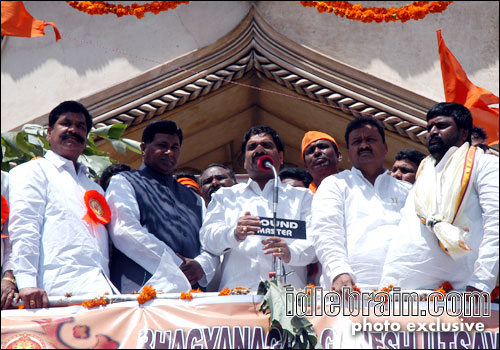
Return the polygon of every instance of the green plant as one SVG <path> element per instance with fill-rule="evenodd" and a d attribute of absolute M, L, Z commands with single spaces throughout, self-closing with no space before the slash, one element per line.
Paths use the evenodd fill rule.
<path fill-rule="evenodd" d="M 22 131 L 10 132 L 1 133 L 2 157 L 2 170 L 9 171 L 12 167 L 28 161 L 36 157 L 43 157 L 46 152 L 51 148 L 45 138 L 47 133 L 47 127 L 34 124 L 27 124 L 23 126 Z M 107 152 L 104 151 L 97 147 L 95 140 L 99 138 L 109 141 L 117 152 L 125 154 L 127 149 L 141 155 L 140 142 L 121 137 L 127 126 L 124 124 L 116 124 L 95 129 L 89 132 L 87 139 L 87 144 L 84 151 L 78 160 L 87 167 L 92 178 L 96 178 L 100 176 L 103 170 L 116 161 L 110 158 Z"/>
<path fill-rule="evenodd" d="M 271 281 L 261 281 L 258 287 L 258 295 L 264 295 L 259 311 L 265 313 L 270 312 L 270 328 L 276 327 L 282 330 L 284 338 L 282 346 L 297 349 L 311 349 L 315 348 L 318 341 L 317 336 L 313 330 L 311 322 L 304 317 L 286 315 L 286 295 L 284 287 L 276 280 Z"/>

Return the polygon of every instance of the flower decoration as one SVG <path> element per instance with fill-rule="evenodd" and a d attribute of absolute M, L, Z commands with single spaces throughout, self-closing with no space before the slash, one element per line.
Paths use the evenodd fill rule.
<path fill-rule="evenodd" d="M 440 287 L 442 289 L 446 292 L 453 290 L 453 287 L 449 281 L 445 281 L 445 283 L 444 281 Z"/>
<path fill-rule="evenodd" d="M 191 293 L 203 293 L 203 291 L 199 288 L 198 288 L 195 290 L 196 289 L 192 289 L 188 292 Z"/>
<path fill-rule="evenodd" d="M 446 10 L 448 6 L 453 1 L 415 1 L 411 4 L 399 8 L 389 7 L 388 9 L 381 7 L 375 7 L 365 8 L 358 4 L 352 4 L 347 1 L 299 1 L 305 7 L 315 7 L 320 13 L 325 12 L 333 13 L 338 16 L 347 18 L 347 19 L 360 21 L 365 23 L 369 23 L 374 21 L 378 23 L 383 22 L 398 21 L 405 22 L 411 19 L 416 20 L 423 19 L 430 13 L 440 13 Z"/>
<path fill-rule="evenodd" d="M 231 295 L 231 290 L 229 288 L 225 288 L 221 290 L 219 294 L 219 296 L 224 296 Z"/>
<path fill-rule="evenodd" d="M 105 198 L 102 194 L 95 190 L 90 190 L 85 193 L 84 197 L 84 201 L 87 208 L 87 213 L 82 219 L 88 223 L 93 223 L 96 225 L 101 224 L 105 224 L 109 223 L 111 217 L 111 213 L 109 205 L 107 203 Z"/>
<path fill-rule="evenodd" d="M 137 298 L 137 300 L 139 304 L 143 304 L 148 301 L 156 297 L 156 290 L 151 286 L 153 285 L 148 285 L 144 286 L 141 292 Z"/>
<path fill-rule="evenodd" d="M 82 302 L 81 305 L 87 308 L 88 309 L 94 308 L 101 305 L 105 305 L 104 306 L 108 304 L 108 299 L 105 297 L 103 296 L 99 298 L 94 298 L 94 299 Z"/>
<path fill-rule="evenodd" d="M 192 296 L 191 292 L 181 292 L 180 299 L 183 300 L 192 300 L 193 298 L 193 294 Z"/>
<path fill-rule="evenodd" d="M 101 1 L 66 1 L 70 6 L 82 12 L 92 15 L 114 14 L 118 17 L 122 17 L 128 15 L 134 15 L 139 19 L 143 18 L 146 13 L 151 12 L 155 14 L 155 15 L 161 12 L 175 9 L 179 4 L 188 4 L 190 1 L 154 1 L 150 3 L 140 4 L 135 3 L 130 6 L 124 6 L 121 4 L 114 4 Z"/>

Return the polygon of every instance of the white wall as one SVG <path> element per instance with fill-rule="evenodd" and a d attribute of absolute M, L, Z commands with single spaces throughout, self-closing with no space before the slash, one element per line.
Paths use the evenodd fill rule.
<path fill-rule="evenodd" d="M 1 131 L 12 130 L 47 113 L 61 101 L 69 99 L 79 99 L 96 93 L 133 77 L 165 62 L 212 43 L 230 32 L 245 16 L 253 3 L 261 15 L 278 31 L 294 41 L 356 68 L 433 100 L 440 101 L 444 99 L 435 30 L 441 28 L 445 42 L 462 65 L 472 82 L 499 95 L 499 2 L 453 2 L 443 14 L 429 14 L 424 20 L 392 23 L 360 23 L 304 7 L 297 1 L 282 2 L 276 1 L 193 2 L 158 15 L 148 14 L 139 21 L 134 15 L 118 18 L 113 15 L 91 16 L 74 9 L 64 2 L 41 2 L 25 2 L 26 9 L 37 19 L 56 22 L 63 38 L 56 44 L 52 28 L 47 26 L 45 37 L 27 38 L 8 37 L 3 46 L 1 56 Z M 402 6 L 409 2 L 364 2 L 364 6 Z"/>

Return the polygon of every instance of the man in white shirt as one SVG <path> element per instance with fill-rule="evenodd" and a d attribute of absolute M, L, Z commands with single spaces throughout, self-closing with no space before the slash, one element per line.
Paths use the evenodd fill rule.
<path fill-rule="evenodd" d="M 347 170 L 324 179 L 315 194 L 312 207 L 313 234 L 316 253 L 323 269 L 322 284 L 340 293 L 343 286 L 351 287 L 356 283 L 360 289 L 378 287 L 387 248 L 400 218 L 399 212 L 407 196 L 410 184 L 393 178 L 383 167 L 383 161 L 388 151 L 383 128 L 376 119 L 369 117 L 360 117 L 350 122 L 346 130 L 345 137 L 349 158 L 353 166 L 351 170 Z"/>
<path fill-rule="evenodd" d="M 78 295 L 90 293 L 113 293 L 113 287 L 109 281 L 108 254 L 108 236 L 106 228 L 101 224 L 84 219 L 90 212 L 84 198 L 90 189 L 103 193 L 99 185 L 89 179 L 86 167 L 76 161 L 85 148 L 86 138 L 93 122 L 86 108 L 76 101 L 65 101 L 50 112 L 47 139 L 51 146 L 45 157 L 30 161 L 12 169 L 9 178 L 9 201 L 10 207 L 9 234 L 12 244 L 14 271 L 20 295 L 26 308 L 48 307 L 48 295 L 63 296 L 67 293 Z"/>
<path fill-rule="evenodd" d="M 175 180 L 173 173 L 177 166 L 180 157 L 182 140 L 182 131 L 175 122 L 162 120 L 149 124 L 144 130 L 141 144 L 143 163 L 138 170 L 120 173 L 112 177 L 106 195 L 111 209 L 112 217 L 108 227 L 114 246 L 111 263 L 111 279 L 123 294 L 139 290 L 146 284 L 152 284 L 155 288 L 171 292 L 189 291 L 191 285 L 195 288 L 206 285 L 212 277 L 218 258 L 200 250 L 199 230 L 201 226 L 205 207 L 201 197 Z"/>
<path fill-rule="evenodd" d="M 271 218 L 273 214 L 273 194 L 274 182 L 273 172 L 262 170 L 257 164 L 260 157 L 267 155 L 273 159 L 273 164 L 278 168 L 283 162 L 283 146 L 278 134 L 269 126 L 258 126 L 250 128 L 245 135 L 242 147 L 242 153 L 244 157 L 244 168 L 248 171 L 249 179 L 247 183 L 219 189 L 212 197 L 207 214 L 200 232 L 200 236 L 203 247 L 213 254 L 224 255 L 220 288 L 242 286 L 256 290 L 261 279 L 268 279 L 271 271 L 273 256 L 282 259 L 286 272 L 294 272 L 287 276 L 287 282 L 297 288 L 303 288 L 306 283 L 306 265 L 315 260 L 314 249 L 308 240 L 294 240 L 289 238 L 254 236 L 261 227 L 261 217 Z M 288 186 L 278 181 L 278 197 L 277 218 L 310 221 L 312 194 L 308 189 Z"/>
<path fill-rule="evenodd" d="M 449 281 L 455 290 L 481 291 L 492 292 L 497 278 L 499 265 L 499 164 L 498 157 L 486 154 L 482 149 L 470 146 L 472 125 L 473 121 L 469 110 L 460 104 L 452 103 L 438 103 L 427 112 L 427 146 L 431 155 L 423 160 L 418 171 L 416 182 L 410 193 L 403 209 L 400 225 L 400 235 L 392 242 L 388 252 L 381 283 L 394 285 L 406 289 L 437 289 L 445 281 Z"/>

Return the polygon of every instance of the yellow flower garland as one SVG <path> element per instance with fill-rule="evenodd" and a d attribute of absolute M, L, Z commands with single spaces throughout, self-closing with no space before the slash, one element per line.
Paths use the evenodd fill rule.
<path fill-rule="evenodd" d="M 135 3 L 130 6 L 124 6 L 120 4 L 116 5 L 102 1 L 66 1 L 70 6 L 82 12 L 92 15 L 100 15 L 112 13 L 119 17 L 127 15 L 134 15 L 139 19 L 144 17 L 145 13 L 150 12 L 157 14 L 163 11 L 167 11 L 170 9 L 174 9 L 179 5 L 183 3 L 188 4 L 190 1 L 154 1 L 150 3 L 140 4 Z"/>
<path fill-rule="evenodd" d="M 405 22 L 411 19 L 415 20 L 424 19 L 428 13 L 440 13 L 446 10 L 447 6 L 454 1 L 415 1 L 411 4 L 398 8 L 389 7 L 388 9 L 381 7 L 364 8 L 359 4 L 354 5 L 347 1 L 299 1 L 305 7 L 315 7 L 320 13 L 325 12 L 332 12 L 338 16 L 367 23 L 374 21 L 378 23 L 382 22 L 397 21 Z"/>

